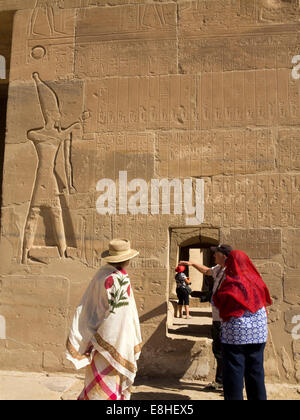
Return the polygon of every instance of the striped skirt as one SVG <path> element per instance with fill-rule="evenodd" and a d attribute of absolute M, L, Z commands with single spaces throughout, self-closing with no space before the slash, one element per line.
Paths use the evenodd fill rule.
<path fill-rule="evenodd" d="M 93 358 L 91 364 L 86 367 L 85 382 L 84 388 L 77 400 L 130 400 L 131 394 L 130 389 L 122 390 L 122 384 L 124 381 L 125 377 L 109 364 L 107 360 L 98 352 L 94 350 Z"/>

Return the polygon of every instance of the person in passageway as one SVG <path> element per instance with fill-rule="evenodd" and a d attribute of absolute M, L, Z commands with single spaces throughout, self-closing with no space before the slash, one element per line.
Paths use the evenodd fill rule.
<path fill-rule="evenodd" d="M 210 301 L 212 308 L 212 324 L 211 333 L 213 341 L 212 342 L 212 350 L 217 363 L 216 372 L 214 381 L 207 385 L 205 389 L 209 391 L 222 391 L 223 387 L 223 380 L 222 376 L 223 366 L 222 354 L 221 331 L 221 320 L 218 308 L 216 308 L 212 299 L 213 295 L 215 294 L 225 278 L 225 262 L 233 248 L 231 246 L 226 244 L 219 244 L 221 245 L 210 247 L 210 248 L 214 256 L 215 264 L 213 267 L 208 267 L 197 262 L 187 261 L 180 261 L 180 264 L 192 266 L 204 275 L 213 277 L 213 284 L 211 293 L 203 300 L 201 297 L 201 301 Z"/>
<path fill-rule="evenodd" d="M 189 312 L 189 295 L 191 291 L 190 287 L 189 286 L 190 282 L 189 278 L 184 274 L 185 266 L 181 265 L 178 265 L 175 269 L 176 273 L 175 277 L 176 285 L 176 293 L 178 298 L 177 311 L 177 316 L 180 318 L 184 317 L 183 316 L 183 305 L 185 306 L 186 318 L 186 319 L 190 319 L 191 318 Z"/>

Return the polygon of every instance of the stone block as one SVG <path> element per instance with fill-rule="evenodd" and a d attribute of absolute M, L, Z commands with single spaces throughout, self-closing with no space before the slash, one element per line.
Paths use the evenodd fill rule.
<path fill-rule="evenodd" d="M 7 336 L 11 339 L 16 340 L 24 344 L 31 345 L 37 348 L 42 348 L 52 343 L 57 344 L 65 343 L 67 307 L 69 292 L 69 282 L 67 278 L 56 276 L 41 277 L 37 276 L 2 276 L 0 296 L 1 300 L 1 314 L 5 317 L 6 321 Z"/>
<path fill-rule="evenodd" d="M 282 240 L 283 244 L 282 248 L 284 261 L 285 261 L 286 265 L 292 268 L 300 268 L 300 250 L 298 246 L 299 241 L 300 229 L 294 229 L 288 228 L 290 229 L 285 229 L 284 228 L 282 237 L 283 236 Z"/>
<path fill-rule="evenodd" d="M 11 81 L 22 80 L 28 81 L 32 79 L 32 72 L 39 72 L 44 80 L 69 79 L 73 77 L 74 47 L 75 25 L 75 9 L 60 9 L 54 4 L 43 7 L 37 7 L 33 9 L 20 10 L 16 12 L 14 22 L 13 45 L 14 54 L 12 55 L 10 76 Z"/>
<path fill-rule="evenodd" d="M 37 351 L 30 349 L 10 349 L 8 350 L 2 350 L 0 353 L 0 364 L 1 370 L 27 371 L 36 372 L 42 371 L 42 366 L 43 354 L 41 351 Z"/>
<path fill-rule="evenodd" d="M 238 249 L 244 251 L 251 258 L 259 259 L 266 258 L 270 258 L 281 253 L 281 231 L 278 229 L 231 229 L 228 231 L 223 231 L 222 238 L 222 242 L 230 244 L 234 249 Z"/>
<path fill-rule="evenodd" d="M 48 351 L 44 351 L 43 356 L 43 368 L 47 371 L 51 370 L 52 371 L 59 371 L 61 368 L 61 360 L 52 352 Z"/>
<path fill-rule="evenodd" d="M 256 266 L 259 272 L 267 286 L 269 290 L 272 299 L 274 300 L 272 303 L 281 304 L 283 299 L 283 268 L 281 264 L 274 262 L 270 262 L 262 264 L 257 264 Z"/>
<path fill-rule="evenodd" d="M 122 7 L 111 7 L 86 10 L 82 9 L 79 13 L 78 20 L 75 51 L 76 56 L 75 65 L 75 76 L 82 78 L 93 77 L 151 75 L 175 73 L 177 69 L 176 46 L 176 6 L 172 4 L 162 4 L 127 6 L 123 3 Z M 86 66 L 87 60 L 91 65 Z"/>
<path fill-rule="evenodd" d="M 300 284 L 299 280 L 300 276 L 300 270 L 298 269 L 286 269 L 284 275 L 284 300 L 289 303 L 294 304 L 300 304 Z"/>

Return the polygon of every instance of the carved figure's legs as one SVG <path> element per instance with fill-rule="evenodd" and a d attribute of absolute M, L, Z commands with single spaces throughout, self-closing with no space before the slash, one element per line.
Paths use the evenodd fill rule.
<path fill-rule="evenodd" d="M 56 34 L 64 34 L 64 32 L 56 30 L 55 26 L 54 13 L 52 6 L 47 6 L 47 15 L 50 28 L 51 34 L 51 36 L 54 36 Z"/>
<path fill-rule="evenodd" d="M 49 5 L 41 3 L 41 4 L 37 5 L 33 11 L 31 18 L 30 29 L 32 34 L 39 34 L 39 33 L 35 31 L 35 28 L 36 22 L 38 18 L 39 13 L 46 13 L 46 15 L 50 32 L 50 36 L 65 34 L 64 32 L 56 30 L 55 26 L 55 22 L 54 15 L 53 7 Z M 45 34 L 40 34 L 43 35 Z"/>
<path fill-rule="evenodd" d="M 64 228 L 63 220 L 62 215 L 62 210 L 59 208 L 53 208 L 50 210 L 53 223 L 54 227 L 54 231 L 60 255 L 62 257 L 66 256 L 66 251 L 67 247 Z"/>
<path fill-rule="evenodd" d="M 34 32 L 34 27 L 36 22 L 38 11 L 40 9 L 36 8 L 33 11 L 31 19 L 30 29 L 30 33 L 33 34 Z"/>
<path fill-rule="evenodd" d="M 38 219 L 38 217 L 40 213 L 40 208 L 36 207 L 31 207 L 33 208 L 30 208 L 26 223 L 24 234 L 23 248 L 22 259 L 22 264 L 27 264 L 28 253 L 32 247 L 33 245 L 36 231 Z"/>

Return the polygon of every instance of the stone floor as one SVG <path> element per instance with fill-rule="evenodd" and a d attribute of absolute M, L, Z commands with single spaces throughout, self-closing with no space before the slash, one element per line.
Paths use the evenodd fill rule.
<path fill-rule="evenodd" d="M 81 391 L 83 386 L 83 379 L 81 375 L 67 374 L 54 374 L 5 371 L 0 371 L 0 400 L 75 400 Z M 143 378 L 138 380 L 135 385 L 132 400 L 223 400 L 223 395 L 219 392 L 207 392 L 204 388 L 207 383 L 200 381 L 176 381 L 152 379 Z M 268 398 L 271 400 L 300 400 L 300 386 L 284 384 L 267 384 Z"/>
<path fill-rule="evenodd" d="M 207 307 L 207 305 L 196 307 L 190 307 L 190 319 L 185 319 L 185 311 L 183 318 L 172 317 L 172 321 L 168 320 L 168 333 L 170 337 L 175 338 L 188 338 L 192 339 L 196 341 L 206 338 L 210 339 L 211 337 L 212 314 L 211 307 Z"/>

